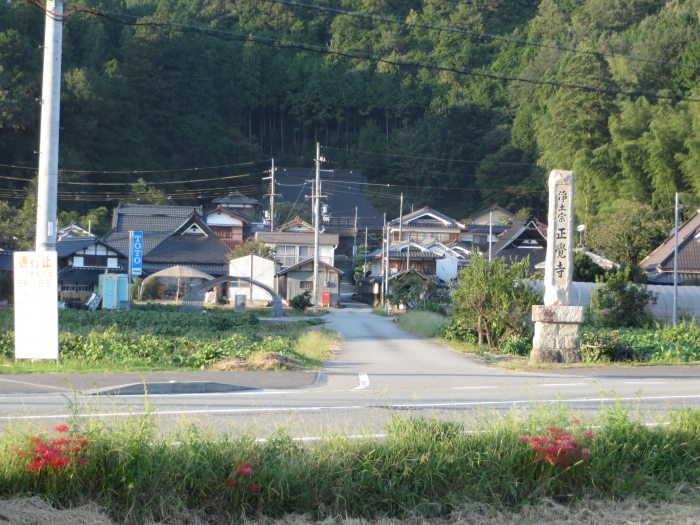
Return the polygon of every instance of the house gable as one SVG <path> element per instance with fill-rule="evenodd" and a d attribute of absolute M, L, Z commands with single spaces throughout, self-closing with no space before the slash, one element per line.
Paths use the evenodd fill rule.
<path fill-rule="evenodd" d="M 700 276 L 700 210 L 697 210 L 694 215 L 678 228 L 678 254 L 677 263 L 679 272 L 685 274 L 680 280 L 693 276 Z M 659 274 L 668 274 L 673 273 L 675 240 L 674 232 L 671 233 L 654 251 L 641 261 L 641 268 L 656 282 L 665 282 L 664 279 L 658 280 Z"/>

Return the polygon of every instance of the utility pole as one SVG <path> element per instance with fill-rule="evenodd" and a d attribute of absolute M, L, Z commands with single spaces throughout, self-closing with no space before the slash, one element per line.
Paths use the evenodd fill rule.
<path fill-rule="evenodd" d="M 679 212 L 679 195 L 677 191 L 675 194 L 674 229 L 674 252 L 673 275 L 673 309 L 672 313 L 673 317 L 673 325 L 677 325 L 677 305 L 678 299 L 677 295 L 678 267 L 678 234 Z"/>
<path fill-rule="evenodd" d="M 60 93 L 63 16 L 63 0 L 47 0 L 46 8 L 41 109 L 40 137 L 38 170 L 37 213 L 35 251 L 56 251 L 58 159 L 59 137 Z"/>
<path fill-rule="evenodd" d="M 357 253 L 357 247 L 356 243 L 357 239 L 357 230 L 358 212 L 358 208 L 356 205 L 355 209 L 354 228 L 354 233 L 353 248 L 352 252 L 353 256 L 353 266 L 354 264 L 354 258 L 356 257 Z"/>
<path fill-rule="evenodd" d="M 400 197 L 400 205 L 399 226 L 399 242 L 403 242 L 402 233 L 403 209 L 403 192 L 401 192 Z"/>
<path fill-rule="evenodd" d="M 274 210 L 275 188 L 275 170 L 274 157 L 271 160 L 271 182 L 270 205 L 270 232 L 274 231 L 274 216 L 275 218 Z"/>
<path fill-rule="evenodd" d="M 387 314 L 389 309 L 388 298 L 388 288 L 389 268 L 389 264 L 390 242 L 389 235 L 390 229 L 387 223 L 386 229 L 387 233 L 386 248 L 386 261 L 385 268 L 384 291 L 384 307 Z"/>
<path fill-rule="evenodd" d="M 271 180 L 270 193 L 264 196 L 269 196 L 270 200 L 270 211 L 269 209 L 270 216 L 270 232 L 274 231 L 274 197 L 279 196 L 275 191 L 275 172 L 276 170 L 273 157 L 271 160 L 271 164 L 270 177 L 264 177 L 263 180 Z"/>
<path fill-rule="evenodd" d="M 315 314 L 318 310 L 318 279 L 319 257 L 319 236 L 320 222 L 319 218 L 320 184 L 320 165 L 321 161 L 320 152 L 320 143 L 316 143 L 315 173 L 315 186 L 313 198 L 314 212 L 314 246 L 313 255 L 314 259 L 313 272 L 313 299 L 314 297 L 313 310 Z"/>
<path fill-rule="evenodd" d="M 492 213 L 490 210 L 489 215 L 489 230 L 487 242 L 488 244 L 488 261 L 490 262 L 492 258 L 492 248 L 491 244 L 492 230 Z"/>
<path fill-rule="evenodd" d="M 386 272 L 386 264 L 387 262 L 384 255 L 385 253 L 386 233 L 387 229 L 386 218 L 386 212 L 384 212 L 383 217 L 382 241 L 381 248 L 381 273 L 383 278 L 382 282 L 382 286 L 380 292 L 380 301 L 383 307 L 384 303 L 384 290 L 385 288 L 384 283 Z"/>

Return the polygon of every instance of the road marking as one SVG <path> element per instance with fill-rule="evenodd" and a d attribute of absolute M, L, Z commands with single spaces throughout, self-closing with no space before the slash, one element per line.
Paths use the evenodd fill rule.
<path fill-rule="evenodd" d="M 639 380 L 635 381 L 631 381 L 623 382 L 623 384 L 634 385 L 661 385 L 669 383 L 667 382 L 656 382 L 650 381 Z"/>
<path fill-rule="evenodd" d="M 490 401 L 456 402 L 448 403 L 427 403 L 407 404 L 314 406 L 242 408 L 208 409 L 190 409 L 158 411 L 159 410 L 141 411 L 113 412 L 78 414 L 71 413 L 39 415 L 0 416 L 0 421 L 21 420 L 64 419 L 74 417 L 86 418 L 127 417 L 150 415 L 155 416 L 168 416 L 216 414 L 246 414 L 279 412 L 283 413 L 300 412 L 341 411 L 368 409 L 405 410 L 465 408 L 484 406 L 511 406 L 545 404 L 607 403 L 626 401 L 640 402 L 649 401 L 700 400 L 700 395 L 677 395 L 673 396 L 639 396 L 561 399 L 541 399 Z"/>
<path fill-rule="evenodd" d="M 358 375 L 359 385 L 351 390 L 355 391 L 366 389 L 370 384 L 368 374 L 364 373 L 359 373 Z"/>
<path fill-rule="evenodd" d="M 553 383 L 549 384 L 540 384 L 536 386 L 543 387 L 557 387 L 578 386 L 584 386 L 588 383 Z"/>
<path fill-rule="evenodd" d="M 476 390 L 478 389 L 482 390 L 487 389 L 494 389 L 499 388 L 496 386 L 466 386 L 462 387 L 454 387 L 453 390 L 463 390 L 472 389 Z"/>

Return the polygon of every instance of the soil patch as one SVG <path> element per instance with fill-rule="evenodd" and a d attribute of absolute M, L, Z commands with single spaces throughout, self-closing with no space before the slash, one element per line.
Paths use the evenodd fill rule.
<path fill-rule="evenodd" d="M 268 352 L 256 355 L 248 359 L 237 356 L 228 357 L 213 364 L 209 367 L 211 370 L 222 371 L 253 370 L 262 370 L 266 371 L 275 370 L 303 370 L 304 366 L 302 362 L 298 360 L 277 352 Z"/>

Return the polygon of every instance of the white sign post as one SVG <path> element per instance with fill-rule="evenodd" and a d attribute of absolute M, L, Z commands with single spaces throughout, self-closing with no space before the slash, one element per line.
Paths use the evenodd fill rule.
<path fill-rule="evenodd" d="M 55 251 L 46 251 L 42 252 L 14 252 L 14 305 L 15 327 L 15 359 L 51 359 L 58 360 L 58 295 L 57 272 L 57 255 Z"/>

